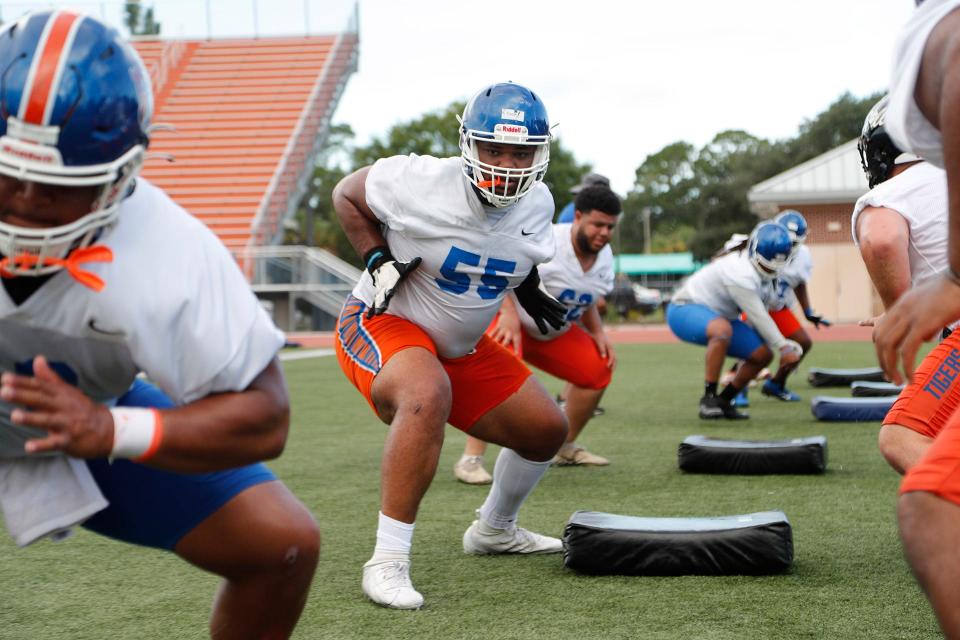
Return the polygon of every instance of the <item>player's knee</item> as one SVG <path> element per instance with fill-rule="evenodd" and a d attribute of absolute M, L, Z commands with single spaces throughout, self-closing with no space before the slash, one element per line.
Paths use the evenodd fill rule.
<path fill-rule="evenodd" d="M 286 519 L 283 523 L 282 533 L 276 534 L 276 540 L 273 546 L 275 550 L 273 555 L 269 560 L 264 568 L 271 573 L 279 573 L 285 576 L 311 576 L 318 563 L 321 545 L 321 536 L 319 527 L 314 518 L 304 511 Z"/>
<path fill-rule="evenodd" d="M 802 332 L 801 334 L 793 338 L 801 347 L 803 350 L 803 357 L 806 357 L 812 349 L 813 343 L 810 337 L 805 333 L 807 332 Z"/>
<path fill-rule="evenodd" d="M 878 444 L 881 454 L 889 464 L 900 471 L 900 466 L 897 462 L 899 458 L 899 454 L 902 448 L 902 441 L 897 430 L 891 425 L 883 425 L 879 431 L 878 436 Z"/>
<path fill-rule="evenodd" d="M 413 379 L 401 390 L 388 398 L 375 399 L 379 417 L 391 425 L 398 416 L 405 420 L 411 419 L 441 426 L 446 423 L 450 413 L 452 400 L 452 393 L 449 380 L 445 377 L 439 379 Z"/>
<path fill-rule="evenodd" d="M 765 345 L 761 345 L 753 351 L 746 359 L 750 364 L 760 367 L 764 367 L 770 364 L 773 358 L 773 355 L 770 349 Z"/>

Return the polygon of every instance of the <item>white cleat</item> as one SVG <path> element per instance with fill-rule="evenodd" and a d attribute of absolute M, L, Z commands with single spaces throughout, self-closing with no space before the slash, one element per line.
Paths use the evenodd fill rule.
<path fill-rule="evenodd" d="M 475 555 L 506 554 L 536 554 L 559 553 L 564 549 L 560 539 L 538 534 L 519 527 L 511 529 L 495 529 L 476 519 L 466 531 L 463 537 L 464 553 Z"/>
<path fill-rule="evenodd" d="M 483 466 L 483 456 L 471 456 L 463 455 L 454 466 L 454 475 L 460 481 L 467 484 L 478 485 L 490 484 L 492 481 L 492 477 Z"/>
<path fill-rule="evenodd" d="M 364 593 L 371 601 L 382 606 L 398 609 L 420 609 L 424 603 L 423 596 L 414 589 L 410 577 L 410 560 L 394 560 L 376 561 L 372 559 L 363 566 L 362 583 L 362 589 Z"/>

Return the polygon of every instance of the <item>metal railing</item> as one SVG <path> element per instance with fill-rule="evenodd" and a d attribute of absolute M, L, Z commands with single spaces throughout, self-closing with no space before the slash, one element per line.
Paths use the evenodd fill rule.
<path fill-rule="evenodd" d="M 286 245 L 251 247 L 237 253 L 236 257 L 247 265 L 252 289 L 262 299 L 271 301 L 274 309 L 274 319 L 280 327 L 288 331 L 330 328 L 334 323 L 346 299 L 363 272 L 326 250 L 311 247 Z M 306 304 L 319 314 L 318 318 L 305 318 L 306 314 L 301 310 Z"/>
<path fill-rule="evenodd" d="M 170 71 L 177 66 L 186 48 L 184 40 L 169 40 L 163 42 L 162 51 L 158 59 L 150 64 L 147 69 L 151 82 L 154 97 L 159 96 L 167 80 Z"/>

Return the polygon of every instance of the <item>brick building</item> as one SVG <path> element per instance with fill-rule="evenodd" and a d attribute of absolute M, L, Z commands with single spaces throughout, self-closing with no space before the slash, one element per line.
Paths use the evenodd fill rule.
<path fill-rule="evenodd" d="M 771 178 L 752 187 L 748 194 L 751 209 L 762 218 L 768 218 L 785 209 L 799 210 L 809 222 L 808 243 L 814 263 L 814 270 L 808 289 L 814 309 L 831 319 L 843 322 L 853 322 L 875 315 L 881 308 L 879 298 L 870 280 L 858 251 L 852 240 L 850 222 L 854 203 L 868 188 L 857 149 L 857 141 L 853 140 Z"/>

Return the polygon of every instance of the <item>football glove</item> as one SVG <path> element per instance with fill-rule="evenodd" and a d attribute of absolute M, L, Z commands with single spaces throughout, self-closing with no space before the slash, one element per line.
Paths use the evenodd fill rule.
<path fill-rule="evenodd" d="M 369 250 L 363 259 L 371 276 L 375 290 L 374 300 L 366 315 L 368 319 L 385 312 L 400 283 L 421 264 L 421 257 L 416 257 L 406 263 L 397 261 L 385 245 Z"/>
<path fill-rule="evenodd" d="M 815 325 L 816 328 L 819 329 L 821 324 L 826 327 L 831 326 L 831 322 L 819 315 L 815 314 L 812 309 L 804 309 L 804 315 L 807 320 Z"/>
<path fill-rule="evenodd" d="M 549 293 L 542 284 L 536 266 L 525 279 L 514 291 L 517 300 L 525 311 L 532 317 L 541 333 L 545 335 L 549 333 L 548 325 L 557 331 L 565 325 L 565 319 L 568 309 Z"/>

